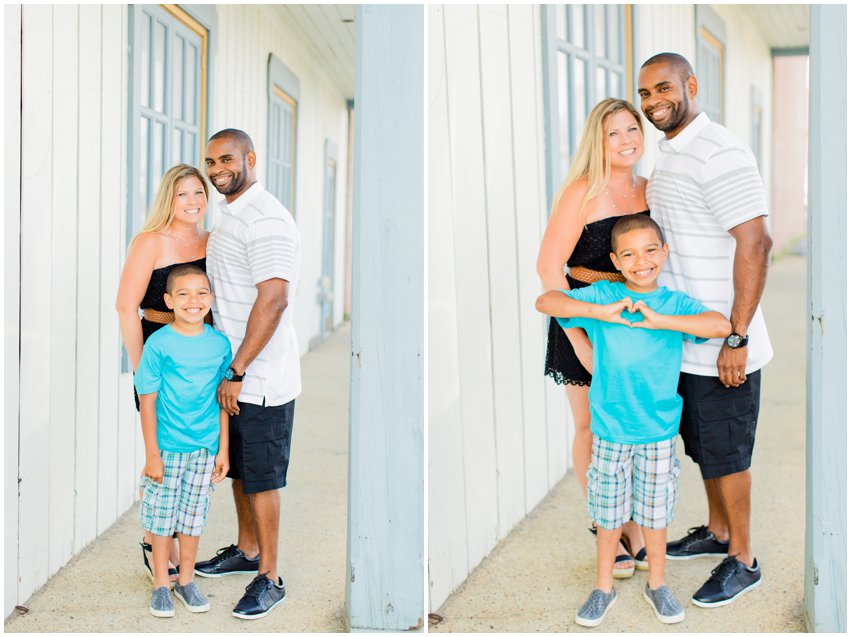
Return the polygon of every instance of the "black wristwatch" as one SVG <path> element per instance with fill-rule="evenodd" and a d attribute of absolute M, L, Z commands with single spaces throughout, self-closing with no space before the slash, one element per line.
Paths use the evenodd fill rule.
<path fill-rule="evenodd" d="M 233 367 L 229 367 L 224 375 L 225 379 L 231 382 L 242 382 L 246 373 L 241 374 L 237 374 L 237 373 Z"/>
<path fill-rule="evenodd" d="M 732 349 L 736 349 L 741 348 L 747 346 L 748 342 L 748 335 L 742 336 L 736 333 L 731 333 L 725 340 L 726 345 Z"/>

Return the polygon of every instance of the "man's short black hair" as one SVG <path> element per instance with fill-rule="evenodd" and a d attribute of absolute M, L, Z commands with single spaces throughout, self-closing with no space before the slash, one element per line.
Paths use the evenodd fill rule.
<path fill-rule="evenodd" d="M 250 152 L 254 152 L 254 148 L 253 143 L 249 135 L 243 131 L 238 129 L 228 128 L 220 131 L 211 136 L 208 141 L 211 141 L 224 138 L 232 140 L 241 149 L 244 156 Z"/>
<path fill-rule="evenodd" d="M 642 64 L 642 69 L 648 66 L 658 63 L 667 63 L 678 73 L 684 85 L 690 77 L 695 76 L 692 66 L 686 58 L 679 54 L 670 52 L 663 52 L 655 55 L 650 58 Z"/>
<path fill-rule="evenodd" d="M 649 228 L 654 230 L 659 238 L 662 245 L 664 245 L 665 241 L 663 233 L 656 221 L 646 214 L 636 213 L 638 214 L 628 214 L 619 218 L 612 228 L 611 237 L 611 248 L 613 253 L 617 254 L 617 250 L 616 246 L 617 238 L 626 233 L 638 229 L 644 229 Z"/>
<path fill-rule="evenodd" d="M 177 278 L 188 275 L 199 275 L 204 276 L 207 281 L 208 288 L 211 287 L 209 278 L 204 270 L 197 266 L 189 264 L 184 264 L 176 267 L 168 274 L 166 285 L 166 291 L 170 296 L 174 288 L 174 283 Z"/>

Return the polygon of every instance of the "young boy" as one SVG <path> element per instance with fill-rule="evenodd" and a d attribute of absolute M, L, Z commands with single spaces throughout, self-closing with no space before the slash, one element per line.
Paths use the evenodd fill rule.
<path fill-rule="evenodd" d="M 678 462 L 674 452 L 682 406 L 677 390 L 684 337 L 697 342 L 730 334 L 731 326 L 727 319 L 684 294 L 657 286 L 656 279 L 666 260 L 668 249 L 659 226 L 648 215 L 636 214 L 621 217 L 612 228 L 612 261 L 625 278 L 625 283 L 600 281 L 582 289 L 546 292 L 537 299 L 537 310 L 557 318 L 562 327 L 583 327 L 593 344 L 593 378 L 589 393 L 593 440 L 592 461 L 588 471 L 588 511 L 597 526 L 597 585 L 574 619 L 579 626 L 598 627 L 617 597 L 613 584 L 613 567 L 622 525 L 633 518 L 643 529 L 650 575 L 643 594 L 662 623 L 682 622 L 685 611 L 664 583 L 666 528 L 672 520 L 677 497 Z"/>
<path fill-rule="evenodd" d="M 175 320 L 155 333 L 146 341 L 134 383 L 139 394 L 142 429 L 146 452 L 140 512 L 143 528 L 155 535 L 152 543 L 155 576 L 149 611 L 155 617 L 173 617 L 175 612 L 169 589 L 168 562 L 172 534 L 177 531 L 180 551 L 179 579 L 174 588 L 175 594 L 191 612 L 207 612 L 211 605 L 192 580 L 199 540 L 205 524 L 211 484 L 223 480 L 228 470 L 228 415 L 217 404 L 216 389 L 232 359 L 229 340 L 204 322 L 213 299 L 208 276 L 197 266 L 180 265 L 169 274 L 164 300 L 174 312 Z"/>

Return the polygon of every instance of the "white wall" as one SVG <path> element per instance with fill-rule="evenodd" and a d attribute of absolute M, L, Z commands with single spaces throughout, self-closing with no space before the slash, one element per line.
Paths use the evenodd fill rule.
<path fill-rule="evenodd" d="M 114 304 L 120 266 L 126 185 L 124 153 L 126 87 L 127 9 L 120 6 L 23 5 L 21 170 L 20 387 L 18 474 L 18 527 L 5 537 L 7 544 L 17 542 L 17 603 L 21 602 L 132 504 L 136 432 L 121 403 L 130 403 L 129 387 L 119 385 L 120 342 Z M 19 35 L 15 40 L 6 45 L 22 46 Z M 7 595 L 5 610 L 10 613 L 11 597 Z M 5 568 L 16 571 L 15 558 Z M 7 510 L 17 502 L 7 499 Z"/>
<path fill-rule="evenodd" d="M 303 259 L 296 305 L 295 322 L 301 353 L 307 352 L 310 339 L 319 332 L 320 307 L 317 301 L 318 281 L 321 275 L 324 165 L 324 141 L 330 138 L 337 146 L 337 184 L 333 320 L 335 327 L 343 321 L 346 167 L 348 136 L 347 98 L 336 87 L 320 64 L 298 47 L 299 40 L 272 5 L 217 5 L 218 30 L 212 62 L 215 91 L 209 128 L 210 134 L 227 127 L 241 128 L 252 136 L 258 159 L 258 175 L 262 183 L 266 175 L 267 147 L 267 60 L 271 51 L 300 79 L 300 99 L 298 104 L 295 219 L 301 233 Z"/>
<path fill-rule="evenodd" d="M 104 531 L 133 504 L 144 451 L 132 398 L 132 376 L 120 373 L 121 343 L 114 306 L 126 242 L 128 91 L 128 7 L 118 5 L 27 5 L 6 8 L 6 149 L 16 147 L 18 90 L 23 104 L 20 128 L 21 166 L 7 162 L 5 233 L 12 250 L 6 252 L 5 332 L 7 395 L 5 418 L 5 614 L 24 601 L 73 556 Z M 315 62 L 290 49 L 287 26 L 266 7 L 218 6 L 216 46 L 212 52 L 213 108 L 210 131 L 237 125 L 253 134 L 260 161 L 260 176 L 265 174 L 267 87 L 266 65 L 272 51 L 302 79 L 297 164 L 297 219 L 303 238 L 303 264 L 296 319 L 303 354 L 320 326 L 315 284 L 320 276 L 325 138 L 333 139 L 338 149 L 334 325 L 342 321 L 347 140 L 348 132 L 346 101 Z M 16 238 L 20 235 L 20 303 L 17 298 Z M 17 225 L 17 170 L 20 174 L 20 232 Z M 20 342 L 20 366 L 15 356 Z M 22 326 L 17 335 L 17 312 Z"/>
<path fill-rule="evenodd" d="M 568 468 L 566 405 L 564 393 L 543 377 L 546 322 L 533 308 L 540 289 L 534 264 L 546 219 L 540 19 L 537 6 L 431 6 L 428 13 L 429 197 L 428 236 L 429 285 L 429 579 L 431 608 L 435 610 L 509 531 L 542 499 Z"/>

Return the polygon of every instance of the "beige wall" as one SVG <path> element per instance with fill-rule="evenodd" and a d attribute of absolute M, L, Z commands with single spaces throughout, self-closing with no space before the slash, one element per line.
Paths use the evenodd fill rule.
<path fill-rule="evenodd" d="M 808 57 L 804 56 L 774 58 L 773 65 L 775 78 L 773 96 L 774 119 L 771 134 L 774 175 L 772 186 L 772 231 L 775 254 L 795 248 L 807 231 L 806 176 L 808 152 L 808 81 Z"/>

